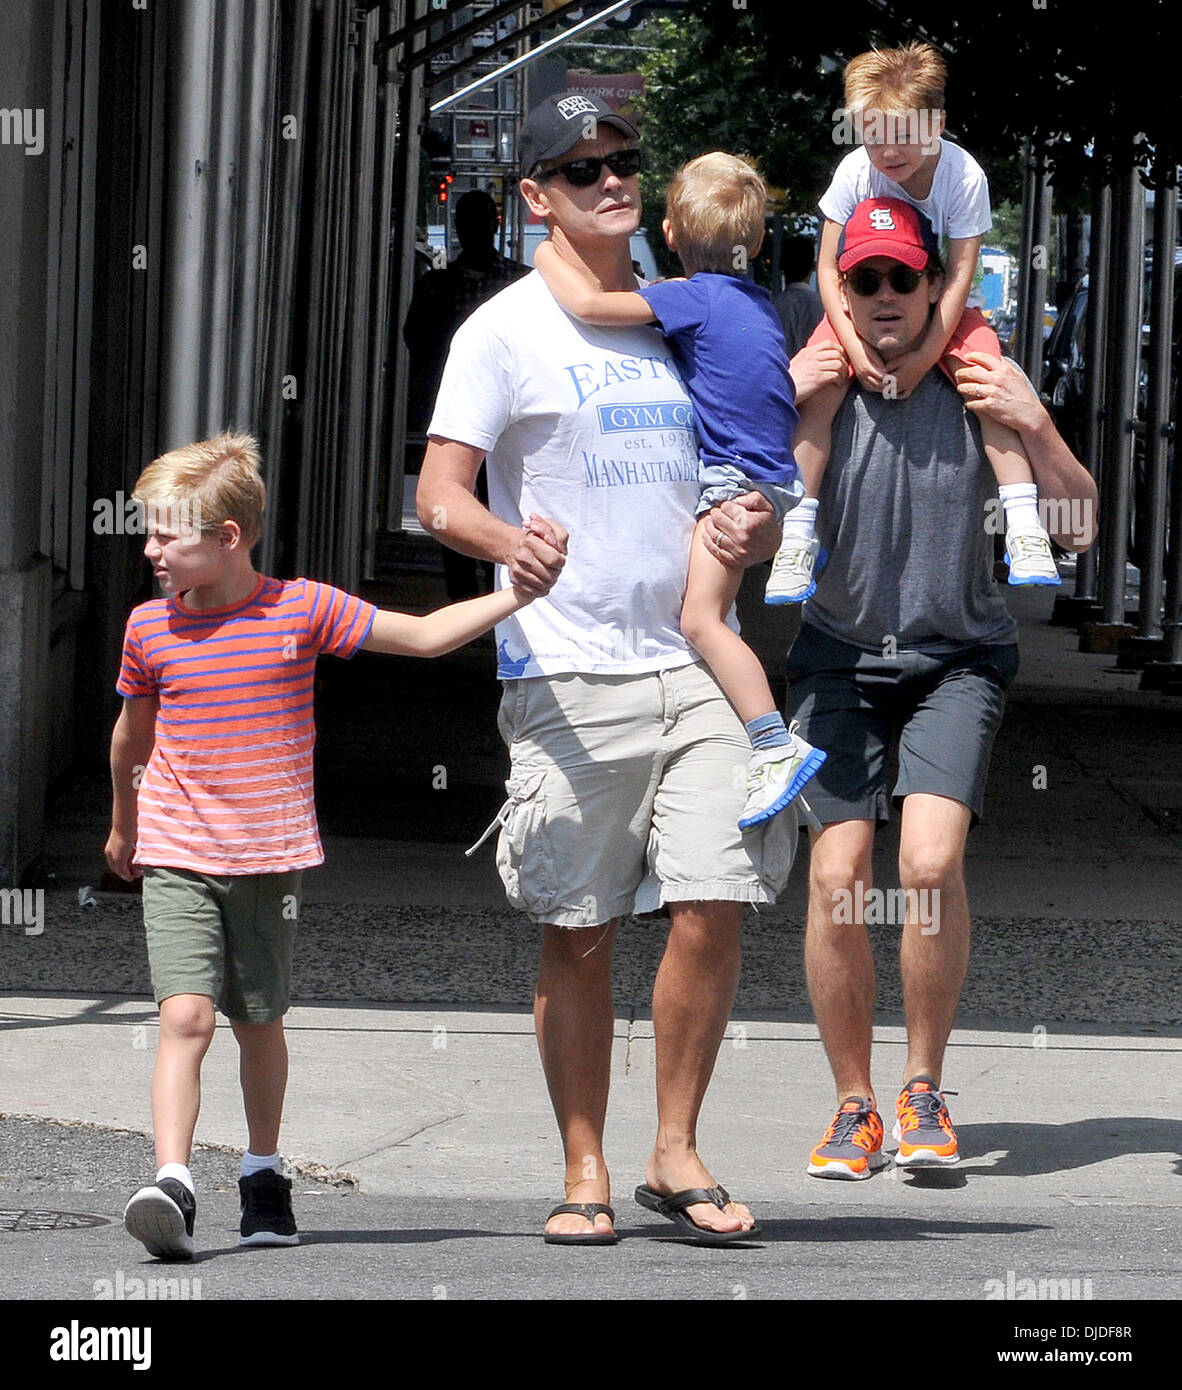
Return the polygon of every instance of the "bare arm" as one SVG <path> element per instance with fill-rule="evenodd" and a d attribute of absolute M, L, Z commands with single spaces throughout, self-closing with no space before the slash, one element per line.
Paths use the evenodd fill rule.
<path fill-rule="evenodd" d="M 424 457 L 417 494 L 417 510 L 420 521 L 441 543 L 464 554 L 507 565 L 511 585 L 537 597 L 545 594 L 555 582 L 565 562 L 568 534 L 556 520 L 545 518 L 546 536 L 531 528 L 515 527 L 493 515 L 474 495 L 476 477 L 485 454 L 481 449 L 432 435 Z"/>
<path fill-rule="evenodd" d="M 1094 480 L 1070 450 L 1022 373 L 1012 362 L 982 353 L 970 353 L 965 356 L 972 365 L 957 371 L 958 388 L 969 411 L 988 416 L 1018 432 L 1032 470 L 1040 499 L 1061 505 L 1047 508 L 1047 529 L 1055 541 L 1069 550 L 1087 550 L 1097 536 L 1097 488 Z"/>
<path fill-rule="evenodd" d="M 104 852 L 109 868 L 119 877 L 128 881 L 140 876 L 140 871 L 130 864 L 136 842 L 138 819 L 138 785 L 154 746 L 156 717 L 159 701 L 154 695 L 125 700 L 112 734 L 110 759 L 112 776 L 113 804 L 111 828 Z"/>
<path fill-rule="evenodd" d="M 579 320 L 599 326 L 624 326 L 653 323 L 654 315 L 646 300 L 635 292 L 602 290 L 587 274 L 563 259 L 549 242 L 542 242 L 535 251 L 535 265 L 560 306 Z"/>
<path fill-rule="evenodd" d="M 837 257 L 837 252 L 842 230 L 841 225 L 826 218 L 823 226 L 818 257 L 817 274 L 818 289 L 826 314 L 849 361 L 860 381 L 869 389 L 881 391 L 884 365 L 880 357 L 859 338 L 842 302 Z"/>
<path fill-rule="evenodd" d="M 420 616 L 385 610 L 377 612 L 369 635 L 361 649 L 391 654 L 425 657 L 436 657 L 456 649 L 480 635 L 532 600 L 532 595 L 511 588 L 450 605 L 425 616 Z"/>
<path fill-rule="evenodd" d="M 803 346 L 790 361 L 790 373 L 795 389 L 795 399 L 798 410 L 819 391 L 842 382 L 849 382 L 849 364 L 844 352 L 834 339 Z"/>
<path fill-rule="evenodd" d="M 964 313 L 976 268 L 981 242 L 979 237 L 949 239 L 949 260 L 943 288 L 923 339 L 911 355 L 917 358 L 921 376 L 937 364 L 943 356 L 950 338 Z"/>

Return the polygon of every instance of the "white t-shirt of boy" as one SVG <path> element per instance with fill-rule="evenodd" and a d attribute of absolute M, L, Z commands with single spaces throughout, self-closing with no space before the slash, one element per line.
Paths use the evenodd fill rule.
<path fill-rule="evenodd" d="M 497 626 L 498 675 L 502 680 L 571 673 L 637 673 L 682 666 L 698 659 L 681 634 L 679 621 L 698 496 L 698 457 L 690 402 L 664 338 L 652 328 L 600 328 L 581 323 L 562 311 L 536 271 L 490 299 L 467 319 L 453 338 L 428 433 L 487 451 L 490 511 L 517 526 L 531 513 L 553 518 L 570 531 L 568 559 L 553 589 Z M 508 586 L 507 567 L 496 566 L 497 589 Z"/>
<path fill-rule="evenodd" d="M 965 239 L 984 235 L 992 226 L 988 183 L 982 168 L 970 154 L 950 141 L 939 138 L 940 152 L 929 197 L 919 200 L 873 167 L 864 146 L 859 146 L 841 161 L 827 190 L 818 204 L 826 218 L 844 227 L 858 202 L 869 198 L 892 197 L 909 202 L 928 218 L 938 238 Z"/>

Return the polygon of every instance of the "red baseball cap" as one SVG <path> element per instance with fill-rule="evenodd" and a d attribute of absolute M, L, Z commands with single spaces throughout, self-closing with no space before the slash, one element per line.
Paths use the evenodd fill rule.
<path fill-rule="evenodd" d="M 837 266 L 844 273 L 865 260 L 880 256 L 894 259 L 915 270 L 925 269 L 930 256 L 938 252 L 938 245 L 930 221 L 911 204 L 896 198 L 865 199 L 857 205 L 843 228 L 838 248 Z"/>

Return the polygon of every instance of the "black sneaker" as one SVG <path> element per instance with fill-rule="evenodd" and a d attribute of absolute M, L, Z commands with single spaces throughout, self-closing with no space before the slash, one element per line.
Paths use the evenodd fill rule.
<path fill-rule="evenodd" d="M 193 1230 L 196 1207 L 195 1197 L 184 1184 L 174 1178 L 165 1178 L 137 1191 L 128 1202 L 124 1214 L 124 1225 L 129 1234 L 141 1241 L 150 1254 L 162 1259 L 192 1259 L 194 1252 Z"/>
<path fill-rule="evenodd" d="M 242 1211 L 240 1230 L 240 1245 L 298 1245 L 299 1238 L 291 1204 L 291 1181 L 273 1170 L 267 1169 L 250 1176 L 239 1178 L 239 1183 Z"/>

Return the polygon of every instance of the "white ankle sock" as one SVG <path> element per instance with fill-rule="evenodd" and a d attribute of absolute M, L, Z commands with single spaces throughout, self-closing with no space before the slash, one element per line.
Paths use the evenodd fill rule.
<path fill-rule="evenodd" d="M 783 541 L 791 539 L 806 541 L 813 539 L 815 532 L 815 525 L 818 509 L 818 499 L 804 497 L 796 505 L 786 513 L 783 522 Z"/>
<path fill-rule="evenodd" d="M 189 1167 L 178 1163 L 167 1163 L 158 1170 L 156 1177 L 156 1182 L 169 1178 L 175 1179 L 188 1189 L 190 1193 L 195 1193 L 194 1181 Z"/>
<path fill-rule="evenodd" d="M 282 1165 L 278 1151 L 271 1155 L 261 1156 L 248 1151 L 243 1154 L 241 1169 L 241 1176 L 247 1177 L 268 1169 L 281 1173 Z"/>
<path fill-rule="evenodd" d="M 1038 494 L 1036 484 L 1019 484 L 999 485 L 998 492 L 1004 508 L 1007 531 L 1022 532 L 1041 531 L 1043 527 L 1037 509 Z"/>

